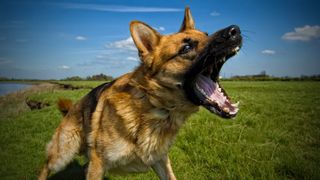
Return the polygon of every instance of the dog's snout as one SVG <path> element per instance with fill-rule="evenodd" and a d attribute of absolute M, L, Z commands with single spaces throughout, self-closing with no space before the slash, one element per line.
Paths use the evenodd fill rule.
<path fill-rule="evenodd" d="M 224 38 L 229 39 L 236 39 L 241 33 L 239 26 L 235 25 L 233 25 L 229 26 L 229 27 L 225 29 Z"/>

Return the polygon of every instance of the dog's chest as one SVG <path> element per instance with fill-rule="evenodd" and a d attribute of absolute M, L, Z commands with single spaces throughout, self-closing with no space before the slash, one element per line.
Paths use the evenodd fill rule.
<path fill-rule="evenodd" d="M 135 145 L 129 142 L 124 139 L 115 139 L 105 150 L 105 154 L 104 152 L 106 167 L 107 167 L 109 171 L 117 173 L 132 172 L 142 172 L 148 169 L 148 168 L 140 159 L 136 154 L 135 151 L 136 148 Z"/>
<path fill-rule="evenodd" d="M 170 146 L 170 140 L 167 140 L 166 144 L 159 146 L 156 142 L 160 140 L 156 139 L 153 139 L 153 137 L 148 137 L 144 142 L 140 142 L 143 147 L 129 143 L 124 140 L 118 140 L 114 142 L 112 146 L 108 147 L 105 153 L 105 157 L 107 166 L 111 172 L 119 173 L 134 172 L 144 172 L 149 170 L 150 166 L 154 164 L 158 161 L 165 155 L 167 154 Z"/>
<path fill-rule="evenodd" d="M 158 121 L 157 123 L 149 125 L 143 126 L 141 128 L 137 133 L 137 138 L 136 142 L 130 142 L 124 139 L 114 139 L 110 145 L 105 149 L 105 156 L 106 162 L 110 168 L 110 170 L 118 173 L 121 172 L 142 172 L 148 170 L 150 166 L 154 164 L 162 158 L 168 153 L 170 147 L 174 140 L 178 130 L 177 124 L 171 124 L 164 121 Z"/>

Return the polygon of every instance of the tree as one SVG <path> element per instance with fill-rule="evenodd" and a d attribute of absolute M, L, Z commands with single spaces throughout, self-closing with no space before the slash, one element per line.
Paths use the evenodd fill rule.
<path fill-rule="evenodd" d="M 96 81 L 109 81 L 113 80 L 113 77 L 111 76 L 106 75 L 101 73 L 101 74 L 89 76 L 85 79 L 87 80 Z"/>

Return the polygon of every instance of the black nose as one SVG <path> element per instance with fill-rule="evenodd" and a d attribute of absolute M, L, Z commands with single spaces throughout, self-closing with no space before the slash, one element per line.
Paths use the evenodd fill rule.
<path fill-rule="evenodd" d="M 235 38 L 241 34 L 241 32 L 239 26 L 235 25 L 232 25 L 228 27 L 225 29 L 224 35 L 223 33 L 224 38 L 229 39 L 237 39 Z"/>

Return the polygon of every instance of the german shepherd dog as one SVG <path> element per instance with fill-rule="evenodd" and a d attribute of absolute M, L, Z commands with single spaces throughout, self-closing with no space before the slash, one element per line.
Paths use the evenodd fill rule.
<path fill-rule="evenodd" d="M 59 107 L 65 116 L 47 146 L 47 160 L 40 174 L 39 179 L 46 179 L 50 172 L 57 172 L 67 165 L 77 153 L 86 153 L 88 157 L 88 166 L 86 172 L 86 179 L 93 180 L 102 179 L 106 172 L 110 173 L 143 172 L 153 169 L 160 179 L 176 179 L 169 160 L 168 152 L 179 130 L 189 116 L 198 110 L 199 106 L 203 106 L 213 113 L 225 118 L 235 117 L 238 111 L 238 104 L 232 102 L 218 82 L 220 69 L 225 62 L 239 51 L 242 45 L 242 38 L 239 26 L 233 25 L 218 31 L 210 36 L 208 34 L 195 29 L 195 24 L 187 6 L 183 22 L 179 32 L 171 35 L 162 35 L 143 22 L 136 21 L 130 22 L 130 33 L 138 50 L 141 63 L 133 72 L 124 75 L 109 83 L 102 84 L 91 91 L 77 103 L 73 104 L 66 100 L 59 101 Z"/>

